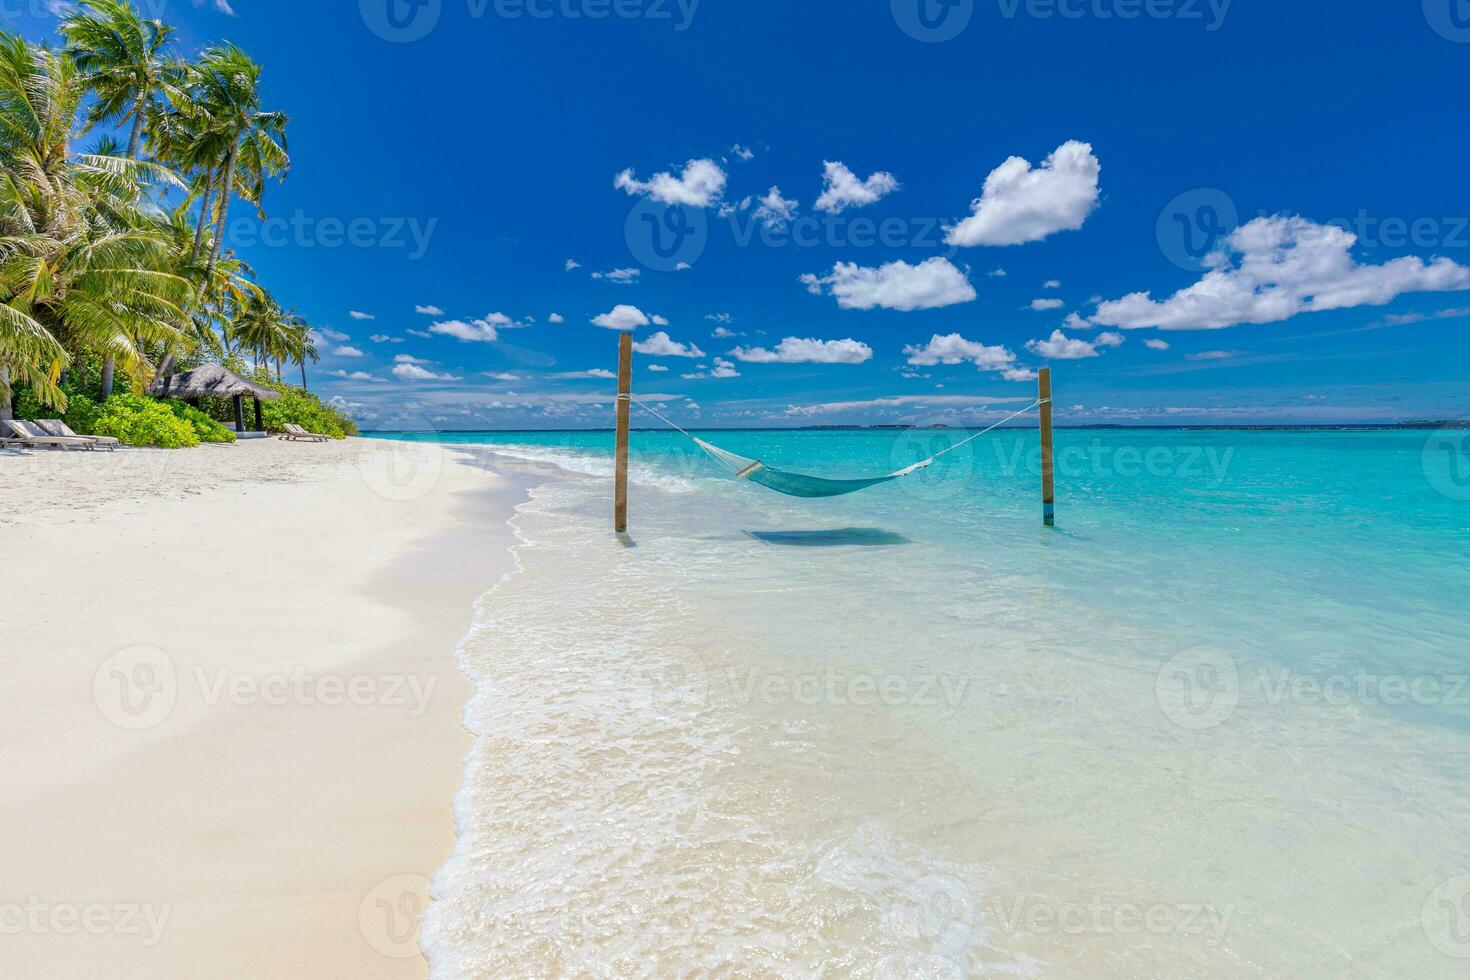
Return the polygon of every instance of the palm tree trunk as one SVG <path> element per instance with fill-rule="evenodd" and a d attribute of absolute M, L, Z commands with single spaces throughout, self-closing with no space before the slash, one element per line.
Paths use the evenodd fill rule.
<path fill-rule="evenodd" d="M 302 386 L 303 390 L 309 390 L 307 384 L 307 373 L 304 358 L 304 356 L 300 362 L 302 377 Z"/>
<path fill-rule="evenodd" d="M 214 175 L 212 170 L 206 175 L 204 192 L 200 210 L 200 215 L 190 256 L 190 265 L 196 265 L 202 246 L 202 241 L 205 229 L 210 219 L 210 206 L 214 183 Z"/>
<path fill-rule="evenodd" d="M 137 160 L 140 148 L 145 119 L 144 115 L 145 103 L 145 98 L 140 97 L 135 104 L 134 111 L 134 122 L 130 137 L 128 155 L 130 159 Z"/>
<path fill-rule="evenodd" d="M 9 384 L 10 373 L 8 368 L 0 367 L 0 420 L 13 420 L 13 411 L 12 394 Z"/>
<path fill-rule="evenodd" d="M 128 158 L 134 160 L 138 159 L 144 123 L 146 96 L 141 96 L 134 104 L 134 120 L 129 141 Z M 100 401 L 107 401 L 113 389 L 116 363 L 114 355 L 109 354 L 104 358 L 100 389 Z"/>
<path fill-rule="evenodd" d="M 276 358 L 276 379 L 278 383 L 282 381 L 282 362 L 280 358 Z"/>
<path fill-rule="evenodd" d="M 212 275 L 220 254 L 230 206 L 233 181 L 239 153 L 239 136 L 232 144 L 220 190 L 221 196 L 219 208 L 219 219 L 211 258 L 206 269 L 205 281 L 208 281 Z"/>

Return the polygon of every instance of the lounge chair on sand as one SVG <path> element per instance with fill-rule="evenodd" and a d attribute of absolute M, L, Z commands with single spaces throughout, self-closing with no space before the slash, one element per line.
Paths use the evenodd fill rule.
<path fill-rule="evenodd" d="M 62 437 L 79 438 L 93 442 L 97 448 L 105 448 L 112 452 L 121 442 L 115 437 L 92 435 L 81 436 L 76 433 L 60 419 L 39 419 L 31 423 L 48 435 Z"/>
<path fill-rule="evenodd" d="M 7 432 L 13 437 L 10 442 L 29 448 L 40 446 L 52 446 L 64 449 L 84 449 L 91 450 L 96 448 L 97 443 L 87 438 L 49 435 L 32 423 L 19 420 L 0 420 L 0 434 Z"/>
<path fill-rule="evenodd" d="M 327 442 L 329 437 L 309 432 L 295 423 L 285 423 L 283 427 L 285 431 L 281 438 L 290 441 L 294 441 L 302 439 L 319 442 Z"/>

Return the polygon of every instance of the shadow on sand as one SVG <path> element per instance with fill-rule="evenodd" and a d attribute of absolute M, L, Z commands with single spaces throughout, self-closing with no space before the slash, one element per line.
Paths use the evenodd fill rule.
<path fill-rule="evenodd" d="M 876 528 L 844 528 L 840 529 L 797 531 L 745 531 L 749 537 L 768 544 L 792 547 L 837 547 L 841 546 L 886 547 L 912 543 L 909 539 L 897 533 Z"/>

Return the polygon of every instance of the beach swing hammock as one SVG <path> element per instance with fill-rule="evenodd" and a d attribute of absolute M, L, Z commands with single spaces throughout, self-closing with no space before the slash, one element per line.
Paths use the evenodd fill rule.
<path fill-rule="evenodd" d="M 635 400 L 632 395 L 633 341 L 631 333 L 623 333 L 619 340 L 614 496 L 615 532 L 625 534 L 628 527 L 628 468 L 631 405 L 637 404 L 643 410 L 689 438 L 705 452 L 740 478 L 792 497 L 812 499 L 840 497 L 904 478 L 927 468 L 940 458 L 1039 408 L 1040 418 L 1043 517 L 1046 527 L 1055 527 L 1052 388 L 1050 368 L 1041 368 L 1038 373 L 1039 399 L 1020 411 L 922 461 L 881 477 L 852 480 L 836 480 L 788 472 L 771 467 L 759 460 L 743 457 L 698 438 L 654 409 Z"/>
<path fill-rule="evenodd" d="M 840 497 L 899 480 L 926 469 L 940 458 L 959 449 L 1041 406 L 1043 402 L 1039 400 L 989 427 L 924 460 L 884 476 L 865 479 L 836 480 L 789 472 L 771 467 L 760 461 L 735 454 L 696 437 L 663 415 L 629 396 L 630 402 L 685 435 L 711 457 L 734 473 L 737 478 L 747 480 L 788 496 L 810 499 Z"/>

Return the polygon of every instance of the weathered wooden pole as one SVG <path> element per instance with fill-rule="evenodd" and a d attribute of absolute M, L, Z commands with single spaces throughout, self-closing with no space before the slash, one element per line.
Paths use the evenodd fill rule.
<path fill-rule="evenodd" d="M 615 520 L 615 531 L 620 534 L 625 533 L 628 525 L 628 468 L 632 370 L 633 340 L 631 333 L 626 332 L 620 335 L 616 427 Z"/>
<path fill-rule="evenodd" d="M 1041 368 L 1039 372 L 1040 420 L 1044 524 L 1048 527 L 1055 527 L 1054 447 L 1053 430 L 1052 381 L 1050 368 Z"/>
<path fill-rule="evenodd" d="M 243 407 L 243 396 L 237 393 L 233 398 L 234 415 L 237 433 L 242 433 L 246 431 L 245 429 Z"/>

